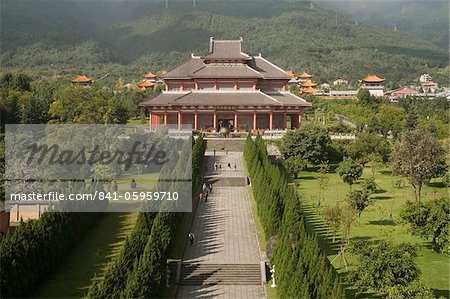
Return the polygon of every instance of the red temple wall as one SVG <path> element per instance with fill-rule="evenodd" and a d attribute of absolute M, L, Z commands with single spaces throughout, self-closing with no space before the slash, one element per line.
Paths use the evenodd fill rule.
<path fill-rule="evenodd" d="M 203 130 L 208 129 L 214 127 L 213 122 L 213 115 L 211 114 L 198 114 L 198 129 Z"/>
<path fill-rule="evenodd" d="M 243 127 L 247 130 L 245 131 L 249 131 L 253 129 L 253 115 L 251 114 L 238 114 L 238 127 Z"/>

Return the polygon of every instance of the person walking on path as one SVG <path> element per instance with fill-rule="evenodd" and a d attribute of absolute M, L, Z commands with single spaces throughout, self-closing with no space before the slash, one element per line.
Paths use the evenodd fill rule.
<path fill-rule="evenodd" d="M 208 200 L 208 193 L 206 193 L 204 197 L 205 198 L 205 202 L 209 201 Z"/>
<path fill-rule="evenodd" d="M 230 170 L 231 168 L 231 163 L 229 161 L 227 165 Z"/>
<path fill-rule="evenodd" d="M 202 189 L 204 193 L 208 190 L 207 189 L 206 183 L 203 183 Z"/>
<path fill-rule="evenodd" d="M 237 166 L 235 162 L 234 164 L 234 170 L 236 171 L 237 170 Z"/>
<path fill-rule="evenodd" d="M 201 191 L 199 194 L 199 200 L 200 202 L 203 198 L 203 194 Z"/>
<path fill-rule="evenodd" d="M 188 236 L 189 241 L 191 248 L 194 244 L 195 236 L 193 232 L 190 232 Z"/>
<path fill-rule="evenodd" d="M 212 189 L 212 183 L 209 183 L 209 192 L 212 192 L 213 187 Z"/>

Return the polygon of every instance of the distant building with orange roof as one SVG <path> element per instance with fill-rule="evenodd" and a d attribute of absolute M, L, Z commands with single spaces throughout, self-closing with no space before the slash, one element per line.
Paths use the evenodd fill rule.
<path fill-rule="evenodd" d="M 154 80 L 158 77 L 156 75 L 151 72 L 149 72 L 145 75 L 143 76 L 144 80 Z"/>
<path fill-rule="evenodd" d="M 142 82 L 138 84 L 139 89 L 143 91 L 154 87 L 155 83 L 154 82 L 146 81 L 148 80 L 143 80 Z"/>
<path fill-rule="evenodd" d="M 375 75 L 368 75 L 361 80 L 361 88 L 363 88 L 368 89 L 371 95 L 378 96 L 383 96 L 384 94 L 383 87 L 383 82 L 386 80 L 383 78 L 381 78 Z"/>
<path fill-rule="evenodd" d="M 318 92 L 319 90 L 314 88 L 310 86 L 306 87 L 308 88 L 303 88 L 302 91 L 302 93 L 310 94 Z"/>
<path fill-rule="evenodd" d="M 74 77 L 72 80 L 69 81 L 74 85 L 86 86 L 90 86 L 93 82 L 92 79 L 87 77 L 87 76 L 82 75 Z"/>
<path fill-rule="evenodd" d="M 285 70 L 286 74 L 292 78 L 294 78 L 296 76 L 294 72 L 291 70 L 286 70 L 286 72 Z"/>
<path fill-rule="evenodd" d="M 317 86 L 317 84 L 310 81 L 305 81 L 307 82 L 301 83 L 301 87 L 305 88 L 309 87 L 313 87 Z"/>
<path fill-rule="evenodd" d="M 302 91 L 302 92 L 306 93 L 310 93 L 317 92 L 318 90 L 313 88 L 318 85 L 317 84 L 312 82 L 312 79 L 313 75 L 306 73 L 308 72 L 303 72 L 302 74 L 297 77 L 298 83 L 298 85 Z"/>
<path fill-rule="evenodd" d="M 298 76 L 298 79 L 300 82 L 311 81 L 311 78 L 314 77 L 306 72 L 303 72 L 302 74 Z"/>

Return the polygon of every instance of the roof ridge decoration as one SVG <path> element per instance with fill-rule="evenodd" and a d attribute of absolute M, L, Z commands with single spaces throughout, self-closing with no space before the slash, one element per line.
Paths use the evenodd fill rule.
<path fill-rule="evenodd" d="M 232 61 L 234 60 L 239 61 L 243 61 L 250 60 L 251 56 L 243 52 L 243 41 L 242 37 L 237 40 L 216 40 L 212 37 L 210 37 L 209 53 L 201 57 L 203 59 L 209 61 Z"/>
<path fill-rule="evenodd" d="M 261 91 L 258 91 L 268 97 L 274 101 L 282 105 L 282 103 L 271 96 L 267 93 L 265 93 Z"/>
<path fill-rule="evenodd" d="M 180 94 L 182 95 L 178 97 L 173 100 L 173 102 L 175 102 L 192 93 L 192 91 L 189 91 L 189 92 L 182 94 Z"/>

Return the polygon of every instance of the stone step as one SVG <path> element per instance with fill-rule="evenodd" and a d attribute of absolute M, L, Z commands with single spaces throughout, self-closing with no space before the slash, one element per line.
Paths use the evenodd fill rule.
<path fill-rule="evenodd" d="M 207 139 L 206 140 L 206 149 L 207 151 L 211 151 L 215 150 L 219 152 L 224 152 L 228 150 L 230 152 L 243 152 L 244 147 L 246 139 L 224 138 L 209 138 Z"/>
<path fill-rule="evenodd" d="M 205 179 L 208 184 L 211 183 L 215 187 L 244 187 L 248 185 L 248 181 L 247 177 L 225 177 L 209 176 L 205 176 Z"/>
<path fill-rule="evenodd" d="M 190 285 L 220 284 L 227 285 L 257 285 L 261 284 L 261 272 L 260 265 L 256 264 L 214 264 L 192 263 L 183 263 L 181 269 L 181 284 Z"/>

